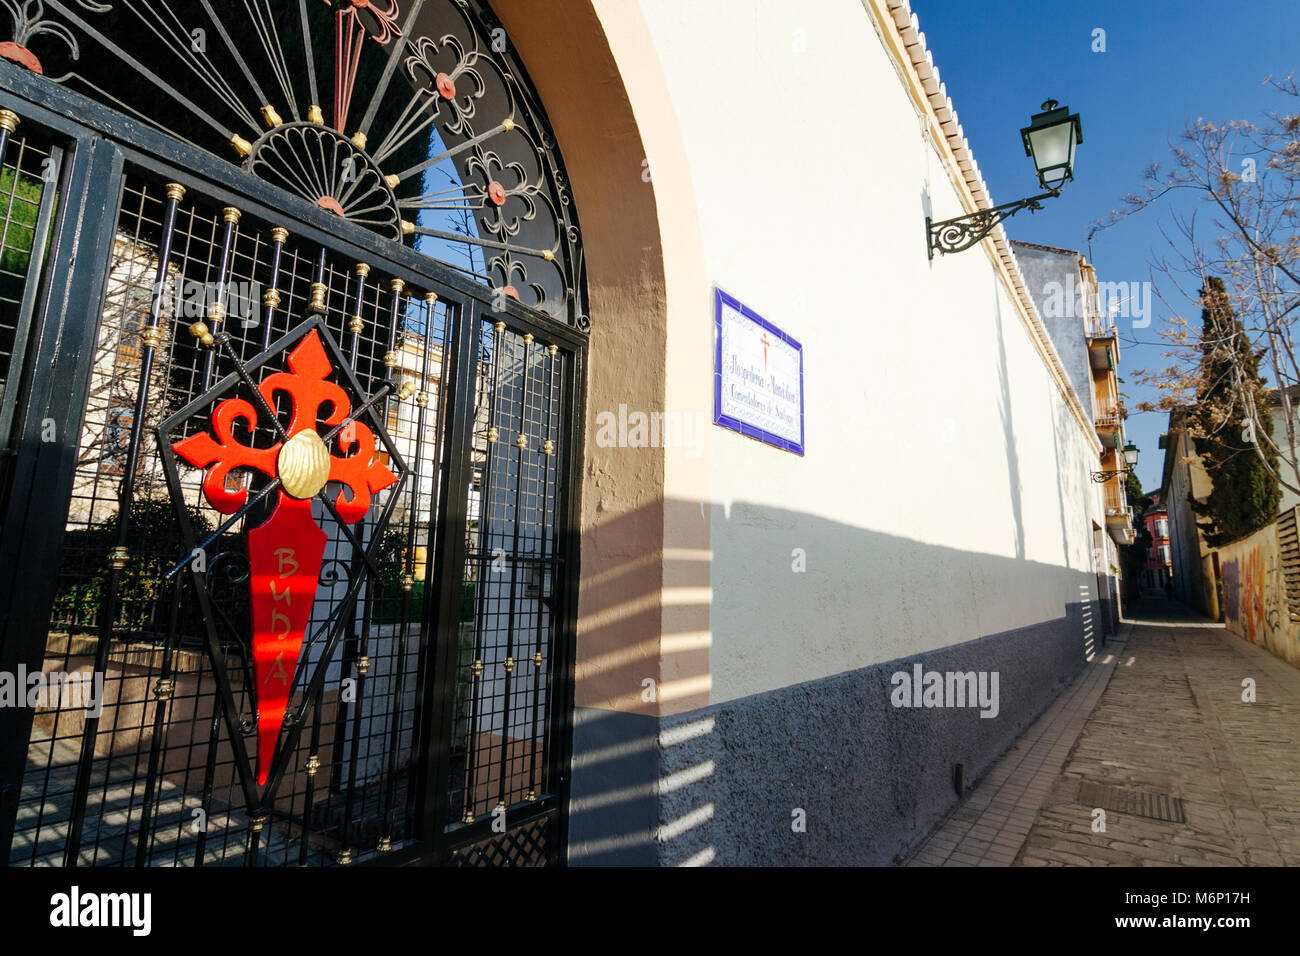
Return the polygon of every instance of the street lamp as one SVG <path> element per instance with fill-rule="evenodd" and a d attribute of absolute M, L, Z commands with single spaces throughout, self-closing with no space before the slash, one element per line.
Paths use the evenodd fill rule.
<path fill-rule="evenodd" d="M 1077 146 L 1083 142 L 1079 115 L 1070 113 L 1068 107 L 1059 107 L 1057 101 L 1049 99 L 1042 104 L 1042 112 L 1032 115 L 1029 125 L 1020 130 L 1026 155 L 1033 159 L 1039 183 L 1047 191 L 1039 195 L 1004 204 L 964 216 L 938 222 L 926 217 L 928 253 L 931 260 L 936 250 L 942 253 L 960 252 L 978 243 L 1001 222 L 1023 209 L 1036 211 L 1042 208 L 1041 200 L 1058 196 L 1065 184 L 1072 180 Z"/>
<path fill-rule="evenodd" d="M 1059 107 L 1056 101 L 1050 99 L 1042 104 L 1043 112 L 1032 115 L 1030 125 L 1020 130 L 1026 155 L 1033 159 L 1040 184 L 1054 195 L 1068 182 L 1072 180 L 1076 148 L 1082 142 L 1081 123 L 1078 115 L 1069 113 L 1068 107 Z"/>
<path fill-rule="evenodd" d="M 1130 442 L 1123 446 L 1122 452 L 1127 467 L 1121 469 L 1095 472 L 1091 473 L 1092 480 L 1097 483 L 1102 483 L 1130 471 L 1136 466 L 1139 456 L 1139 448 Z"/>

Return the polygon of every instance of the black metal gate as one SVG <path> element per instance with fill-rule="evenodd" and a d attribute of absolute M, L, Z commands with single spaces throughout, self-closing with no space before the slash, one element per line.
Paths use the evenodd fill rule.
<path fill-rule="evenodd" d="M 241 169 L 2 61 L 0 65 L 0 416 L 0 850 L 11 865 L 314 865 L 363 861 L 514 865 L 556 863 L 563 858 L 576 578 L 575 488 L 585 344 L 577 267 L 568 274 L 570 319 L 544 307 L 545 288 L 526 306 L 509 280 L 524 274 L 485 219 L 461 237 L 495 253 L 458 271 L 411 247 L 411 233 L 451 242 L 423 219 L 394 238 L 340 207 L 304 201 L 249 162 Z M 575 262 L 576 228 L 556 221 L 554 246 Z M 482 208 L 503 207 L 496 179 L 482 183 Z M 530 246 L 522 252 L 553 263 L 555 252 Z M 475 149 L 460 168 L 469 183 Z"/>

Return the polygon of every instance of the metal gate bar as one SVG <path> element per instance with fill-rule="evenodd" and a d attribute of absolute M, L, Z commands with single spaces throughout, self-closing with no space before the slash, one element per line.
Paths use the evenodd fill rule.
<path fill-rule="evenodd" d="M 550 847 L 537 860 L 555 863 L 562 841 L 567 709 L 571 704 L 571 655 L 560 635 L 572 635 L 575 582 L 563 555 L 576 556 L 570 489 L 560 476 L 573 474 L 575 431 L 570 417 L 550 439 L 556 420 L 574 414 L 584 340 L 570 330 L 543 318 L 522 320 L 512 304 L 497 317 L 477 298 L 487 293 L 451 275 L 438 300 L 443 340 L 436 387 L 425 390 L 436 403 L 432 435 L 426 439 L 426 404 L 414 414 L 420 451 L 429 446 L 447 468 L 420 469 L 408 492 L 412 501 L 401 521 L 409 544 L 421 509 L 438 505 L 443 521 L 430 520 L 422 565 L 435 576 L 422 601 L 405 585 L 417 566 L 414 546 L 397 556 L 396 577 L 386 589 L 365 589 L 355 657 L 390 673 L 360 673 L 357 713 L 345 737 L 327 737 L 317 708 L 292 769 L 306 778 L 262 830 L 230 822 L 241 813 L 226 736 L 220 732 L 222 703 L 197 689 L 211 679 L 209 660 L 184 640 L 186 617 L 195 613 L 192 600 L 167 589 L 137 597 L 121 594 L 129 568 L 116 566 L 116 547 L 127 546 L 130 561 L 133 526 L 146 533 L 158 524 L 148 513 L 138 527 L 123 502 L 137 503 L 143 440 L 153 392 L 191 394 L 220 375 L 221 360 L 209 351 L 197 362 L 176 351 L 181 321 L 160 332 L 157 309 L 149 309 L 143 326 L 122 320 L 120 330 L 137 340 L 118 356 L 138 359 L 131 409 L 102 408 L 116 435 L 127 434 L 114 475 L 93 475 L 70 500 L 82 499 L 92 513 L 115 477 L 120 479 L 113 549 L 97 611 L 63 599 L 58 612 L 72 629 L 91 628 L 95 670 L 114 659 L 111 637 L 121 626 L 153 634 L 156 653 L 124 652 L 140 662 L 137 682 L 150 688 L 151 698 L 128 695 L 135 717 L 116 705 L 109 725 L 114 732 L 134 735 L 134 743 L 120 756 L 95 754 L 96 733 L 76 737 L 80 747 L 63 852 L 66 862 L 204 862 L 307 862 L 347 856 L 350 844 L 370 842 L 361 852 L 382 852 L 418 837 L 420 858 L 451 860 L 463 844 L 505 845 L 489 828 L 464 826 L 452 809 L 453 759 L 448 738 L 462 726 L 467 702 L 494 716 L 503 732 L 468 749 L 495 767 L 495 804 L 509 803 L 510 834 L 530 819 L 548 819 L 545 839 L 535 833 L 530 845 Z M 233 222 L 215 211 L 235 196 L 217 183 L 177 171 L 175 180 L 196 192 L 169 217 L 154 171 L 162 172 L 158 160 L 87 137 L 80 140 L 67 194 L 81 206 L 69 212 L 92 224 L 74 187 L 87 181 L 86 166 L 98 143 L 103 176 L 112 176 L 129 155 L 147 183 L 124 193 L 124 209 L 133 209 L 134 228 L 122 234 L 109 217 L 101 219 L 99 249 L 151 230 L 172 239 L 175 248 L 153 253 L 153 288 L 165 287 L 169 259 L 177 263 L 178 275 L 214 283 L 219 300 L 231 287 L 258 277 L 281 295 L 281 302 L 265 305 L 266 324 L 232 339 L 235 354 L 248 360 L 291 325 L 313 293 L 311 279 L 326 287 L 327 312 L 342 342 L 344 323 L 364 308 L 379 314 L 379 285 L 357 278 L 348 240 L 335 237 L 327 244 L 344 252 L 342 260 L 308 252 L 317 229 L 299 222 L 293 242 L 266 236 L 267 213 L 255 203 L 236 199 L 249 213 Z M 491 601 L 507 622 L 501 633 L 506 658 L 535 664 L 531 674 L 512 674 L 514 707 L 503 694 L 464 696 L 460 674 L 476 662 L 459 660 L 461 591 L 465 582 L 476 586 L 476 602 Z M 483 550 L 475 551 L 468 527 L 475 470 L 483 476 L 483 488 L 510 488 L 514 500 L 504 514 L 491 514 L 502 503 L 480 497 L 477 548 L 496 521 L 509 544 L 510 589 L 490 598 L 475 566 L 482 567 Z M 388 320 L 363 340 L 353 333 L 350 358 L 364 378 L 380 378 L 388 370 L 383 357 L 397 350 L 399 326 L 419 326 L 392 286 Z M 485 473 L 486 451 L 478 396 L 489 402 L 513 403 L 511 431 L 532 444 L 512 448 L 513 469 L 494 477 Z M 51 824 L 44 799 L 53 780 L 54 748 L 63 714 L 55 709 L 53 737 L 44 758 L 42 797 L 27 862 L 42 858 L 40 832 Z M 320 783 L 309 762 L 324 746 L 339 751 L 329 762 L 344 792 L 317 799 Z M 180 810 L 203 810 L 207 826 L 186 838 L 187 821 L 177 815 L 163 781 L 174 780 L 181 793 Z M 387 652 L 377 654 L 370 643 L 373 623 L 387 614 L 396 620 Z M 483 374 L 479 356 L 486 347 L 488 362 L 505 360 L 508 341 L 513 382 Z M 105 823 L 106 804 L 120 791 L 128 825 L 120 832 Z M 0 834 L 7 843 L 13 835 L 5 821 L 19 802 L 12 784 L 3 791 Z M 430 338 L 426 333 L 416 352 L 416 377 L 428 381 Z M 105 278 L 89 276 L 84 255 L 80 293 L 95 300 Z M 409 735 L 412 758 L 406 763 L 415 788 L 402 784 L 400 742 Z M 83 648 L 69 631 L 56 659 L 73 660 Z M 419 271 L 393 262 L 390 280 L 419 281 Z M 22 656 L 21 645 L 7 636 L 0 650 L 6 663 Z M 245 673 L 249 659 L 232 643 L 226 663 Z M 560 356 L 549 369 L 530 365 L 529 352 Z M 366 761 L 378 755 L 377 787 L 367 787 Z M 156 382 L 154 367 L 169 348 L 165 382 Z M 82 550 L 80 569 L 63 578 L 89 575 L 91 554 Z M 82 381 L 90 381 L 94 358 L 81 354 Z M 408 684 L 422 689 L 409 708 L 401 709 Z M 76 400 L 86 392 L 73 388 L 68 413 L 81 419 Z M 14 486 L 16 494 L 32 493 L 30 472 Z M 214 610 L 228 632 L 238 613 Z M 554 492 L 558 505 L 538 512 L 532 500 L 546 501 Z M 194 688 L 185 693 L 178 687 L 182 674 L 191 676 Z M 77 834 L 91 825 L 95 840 L 85 844 Z M 533 454 L 551 459 L 540 468 L 528 459 Z M 341 818 L 327 812 L 341 795 Z M 430 300 L 423 325 L 427 331 L 435 308 Z M 417 614 L 422 627 L 408 654 Z M 484 731 L 471 723 L 467 729 L 475 741 Z M 516 723 L 527 728 L 517 740 L 510 731 Z M 378 701 L 379 715 L 360 715 Z M 428 630 L 436 623 L 440 631 L 435 645 Z M 556 347 L 546 351 L 539 337 L 545 335 Z M 552 556 L 531 553 L 533 541 Z M 533 599 L 540 596 L 550 603 L 545 612 Z M 140 253 L 118 249 L 126 261 Z M 96 807 L 99 815 L 86 818 L 87 807 Z M 480 334 L 483 321 L 498 326 Z M 98 305 L 83 313 L 95 320 Z M 537 594 L 516 593 L 516 584 Z M 473 638 L 486 649 L 485 634 Z M 413 653 L 410 669 L 401 665 Z"/>

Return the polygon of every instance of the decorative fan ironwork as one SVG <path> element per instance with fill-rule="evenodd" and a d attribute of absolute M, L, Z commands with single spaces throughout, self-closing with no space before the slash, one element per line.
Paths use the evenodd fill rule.
<path fill-rule="evenodd" d="M 11 39 L 0 43 L 0 57 L 244 166 L 250 173 L 343 218 L 402 242 L 508 296 L 579 328 L 587 330 L 580 237 L 562 164 L 542 111 L 499 24 L 477 0 L 397 0 L 65 0 L 0 0 L 12 23 Z"/>
<path fill-rule="evenodd" d="M 279 125 L 268 131 L 253 145 L 247 167 L 259 178 L 308 198 L 317 193 L 316 202 L 321 208 L 377 231 L 396 236 L 401 234 L 401 215 L 396 198 L 381 172 L 366 153 L 336 131 L 324 126 L 306 122 Z"/>

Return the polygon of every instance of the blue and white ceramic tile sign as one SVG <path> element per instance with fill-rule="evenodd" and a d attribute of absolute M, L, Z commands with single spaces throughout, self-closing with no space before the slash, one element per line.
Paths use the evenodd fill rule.
<path fill-rule="evenodd" d="M 803 356 L 801 344 L 734 298 L 718 288 L 715 302 L 715 398 L 714 423 L 755 439 L 802 456 L 804 452 Z"/>

